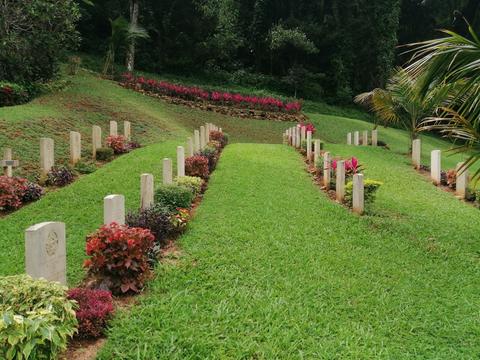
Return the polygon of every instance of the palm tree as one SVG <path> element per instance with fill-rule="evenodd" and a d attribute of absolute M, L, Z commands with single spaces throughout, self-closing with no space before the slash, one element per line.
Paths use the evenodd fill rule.
<path fill-rule="evenodd" d="M 425 93 L 436 86 L 453 85 L 457 88 L 455 96 L 451 96 L 438 110 L 434 116 L 427 117 L 422 124 L 422 129 L 440 131 L 444 136 L 462 142 L 453 150 L 459 152 L 469 152 L 469 157 L 465 163 L 465 168 L 469 168 L 480 159 L 480 38 L 469 24 L 470 39 L 451 31 L 443 30 L 445 37 L 419 43 L 413 44 L 415 52 L 411 63 L 406 69 L 411 76 L 418 79 L 421 93 Z M 480 178 L 480 170 L 475 172 L 474 178 Z"/>
<path fill-rule="evenodd" d="M 103 72 L 103 76 L 112 75 L 114 72 L 115 57 L 118 51 L 128 48 L 135 40 L 143 38 L 148 38 L 148 34 L 146 30 L 138 26 L 130 24 L 124 17 L 120 16 L 114 20 L 110 19 L 111 27 L 111 35 L 108 41 L 108 49 L 104 65 Z"/>
<path fill-rule="evenodd" d="M 365 105 L 381 119 L 386 125 L 395 123 L 409 132 L 412 140 L 418 137 L 418 133 L 421 129 L 420 124 L 425 117 L 433 115 L 439 104 L 447 97 L 452 90 L 452 86 L 441 86 L 433 88 L 425 93 L 421 91 L 420 83 L 413 77 L 403 69 L 397 68 L 387 84 L 386 89 L 375 89 L 369 92 L 361 94 L 355 97 L 354 102 Z"/>

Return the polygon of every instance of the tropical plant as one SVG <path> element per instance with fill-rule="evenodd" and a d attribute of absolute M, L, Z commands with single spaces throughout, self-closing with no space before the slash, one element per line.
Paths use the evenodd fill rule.
<path fill-rule="evenodd" d="M 425 117 L 433 115 L 437 109 L 450 95 L 456 86 L 453 85 L 443 84 L 439 86 L 423 91 L 421 84 L 417 79 L 404 69 L 397 68 L 384 89 L 377 88 L 371 91 L 357 95 L 354 100 L 356 103 L 365 105 L 385 124 L 394 124 L 404 129 L 409 132 L 412 140 L 418 137 L 418 133 L 421 129 L 422 122 Z"/>
<path fill-rule="evenodd" d="M 116 56 L 118 52 L 124 50 L 134 44 L 136 40 L 148 38 L 149 36 L 146 30 L 132 23 L 129 23 L 124 17 L 120 16 L 113 20 L 110 19 L 111 29 L 111 35 L 108 41 L 108 49 L 103 69 L 103 76 L 113 75 Z"/>
<path fill-rule="evenodd" d="M 422 124 L 424 130 L 439 130 L 444 136 L 462 142 L 452 150 L 458 152 L 468 152 L 469 156 L 465 163 L 464 168 L 469 168 L 480 159 L 480 37 L 469 24 L 470 39 L 452 31 L 442 30 L 446 37 L 427 41 L 421 43 L 413 44 L 415 52 L 411 64 L 406 68 L 411 76 L 417 78 L 419 90 L 421 94 L 429 93 L 430 89 L 447 85 L 456 87 L 456 92 L 442 105 L 434 116 L 428 116 Z M 477 179 L 480 177 L 480 169 L 474 173 L 473 177 Z"/>

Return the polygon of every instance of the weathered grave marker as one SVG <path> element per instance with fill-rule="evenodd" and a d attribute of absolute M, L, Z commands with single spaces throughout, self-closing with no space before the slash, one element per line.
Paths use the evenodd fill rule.
<path fill-rule="evenodd" d="M 131 123 L 128 121 L 124 121 L 124 136 L 127 141 L 130 141 L 131 139 Z"/>
<path fill-rule="evenodd" d="M 172 160 L 168 158 L 165 158 L 163 161 L 163 184 L 172 184 L 173 182 L 173 169 Z"/>
<path fill-rule="evenodd" d="M 353 177 L 352 202 L 353 208 L 354 213 L 360 214 L 360 215 L 364 213 L 364 175 L 362 174 L 355 174 Z"/>
<path fill-rule="evenodd" d="M 199 130 L 195 130 L 194 133 L 194 149 L 196 153 L 198 153 L 200 152 L 201 144 L 200 139 L 200 135 Z"/>
<path fill-rule="evenodd" d="M 147 209 L 151 207 L 154 203 L 154 176 L 151 174 L 142 174 L 141 177 L 141 209 Z"/>
<path fill-rule="evenodd" d="M 93 127 L 92 125 L 92 155 L 95 160 L 96 156 L 96 150 L 102 147 L 102 131 L 100 126 L 98 126 L 94 125 Z"/>
<path fill-rule="evenodd" d="M 64 285 L 67 285 L 66 272 L 66 238 L 65 224 L 60 222 L 44 222 L 32 226 L 27 229 L 25 235 L 25 255 L 26 273 L 36 279 L 43 278 L 49 281 L 59 282 Z"/>
<path fill-rule="evenodd" d="M 316 167 L 317 164 L 319 160 L 321 153 L 321 143 L 320 139 L 315 139 L 314 144 L 314 166 Z"/>
<path fill-rule="evenodd" d="M 466 165 L 462 162 L 457 164 L 457 169 L 456 167 L 457 172 L 456 179 L 456 196 L 462 199 L 465 199 L 468 194 L 468 190 L 469 174 L 468 169 L 463 165 Z"/>
<path fill-rule="evenodd" d="M 109 195 L 104 198 L 104 224 L 106 225 L 110 224 L 114 222 L 120 225 L 125 225 L 125 197 L 122 195 Z"/>
<path fill-rule="evenodd" d="M 421 140 L 419 139 L 415 139 L 412 143 L 412 162 L 415 168 L 418 169 L 420 168 L 421 162 Z"/>
<path fill-rule="evenodd" d="M 359 131 L 355 131 L 354 134 L 354 144 L 355 146 L 359 146 L 360 142 L 359 135 Z"/>
<path fill-rule="evenodd" d="M 187 156 L 190 157 L 194 156 L 194 146 L 193 142 L 192 137 L 188 137 L 187 140 Z"/>
<path fill-rule="evenodd" d="M 117 136 L 118 134 L 118 125 L 116 121 L 110 121 L 110 136 Z"/>
<path fill-rule="evenodd" d="M 350 131 L 347 135 L 347 145 L 352 145 L 352 134 Z"/>
<path fill-rule="evenodd" d="M 325 152 L 324 155 L 324 165 L 323 163 L 324 172 L 323 170 L 324 175 L 323 179 L 324 187 L 328 190 L 330 189 L 331 175 L 331 157 L 329 152 Z"/>
<path fill-rule="evenodd" d="M 301 148 L 301 130 L 298 126 L 296 129 L 296 148 Z"/>
<path fill-rule="evenodd" d="M 301 137 L 300 142 L 302 142 L 306 140 L 306 128 L 305 126 L 301 126 L 300 129 L 300 133 Z"/>
<path fill-rule="evenodd" d="M 205 148 L 206 144 L 206 130 L 204 126 L 201 126 L 200 129 L 200 147 L 202 151 Z"/>
<path fill-rule="evenodd" d="M 372 130 L 372 146 L 378 146 L 378 130 L 374 129 L 376 130 Z"/>
<path fill-rule="evenodd" d="M 343 161 L 338 161 L 337 163 L 336 176 L 336 200 L 342 203 L 345 197 L 345 162 Z"/>
<path fill-rule="evenodd" d="M 368 130 L 364 131 L 363 130 L 362 144 L 363 146 L 367 146 L 369 145 L 368 136 Z"/>
<path fill-rule="evenodd" d="M 3 170 L 4 175 L 8 177 L 12 177 L 13 175 L 13 168 L 19 166 L 19 161 L 17 160 L 12 160 L 12 149 L 8 148 L 4 149 L 4 158 L 0 163 Z"/>
<path fill-rule="evenodd" d="M 40 138 L 40 167 L 42 175 L 46 175 L 51 170 L 54 165 L 54 140 L 49 138 Z"/>
<path fill-rule="evenodd" d="M 70 131 L 70 143 L 69 141 L 70 149 L 70 163 L 74 165 L 81 160 L 81 134 L 78 132 Z"/>
<path fill-rule="evenodd" d="M 307 131 L 307 159 L 309 162 L 312 161 L 312 133 L 311 131 Z"/>
<path fill-rule="evenodd" d="M 441 150 L 433 150 L 431 153 L 431 178 L 434 184 L 436 185 L 440 185 L 441 181 Z"/>
<path fill-rule="evenodd" d="M 178 146 L 177 149 L 177 177 L 184 177 L 185 175 L 185 151 L 183 146 Z"/>

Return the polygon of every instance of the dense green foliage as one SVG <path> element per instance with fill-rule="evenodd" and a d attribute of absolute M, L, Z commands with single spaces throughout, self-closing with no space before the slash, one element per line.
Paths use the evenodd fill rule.
<path fill-rule="evenodd" d="M 29 0 L 23 1 L 7 0 L 0 3 L 0 80 L 6 80 L 21 83 L 27 83 L 50 80 L 58 71 L 59 61 L 67 48 L 75 46 L 79 41 L 76 24 L 80 16 L 80 12 L 77 3 L 73 0 Z"/>
<path fill-rule="evenodd" d="M 59 352 L 65 349 L 69 339 L 76 332 L 77 322 L 74 309 L 76 305 L 74 301 L 67 300 L 66 288 L 57 283 L 40 280 L 35 280 L 26 275 L 19 275 L 0 278 L 0 332 L 0 358 L 8 360 L 14 360 L 35 359 L 40 360 L 55 359 Z"/>

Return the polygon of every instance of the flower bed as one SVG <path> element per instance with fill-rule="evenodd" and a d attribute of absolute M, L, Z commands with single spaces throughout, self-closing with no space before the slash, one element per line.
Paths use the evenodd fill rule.
<path fill-rule="evenodd" d="M 286 101 L 272 97 L 265 97 L 246 95 L 236 93 L 213 91 L 209 91 L 199 87 L 187 86 L 141 77 L 136 77 L 130 74 L 123 74 L 121 83 L 124 87 L 147 93 L 154 96 L 173 99 L 173 103 L 188 105 L 201 108 L 206 105 L 205 110 L 211 110 L 232 115 L 267 118 L 282 120 L 291 120 L 296 117 L 302 118 L 302 105 L 301 101 Z M 237 109 L 236 111 L 230 112 L 230 108 Z"/>

